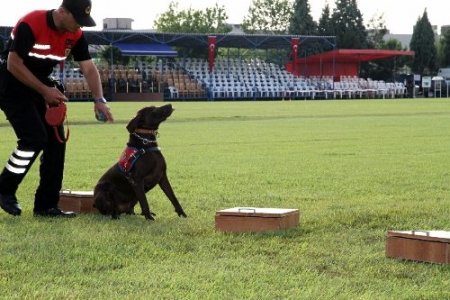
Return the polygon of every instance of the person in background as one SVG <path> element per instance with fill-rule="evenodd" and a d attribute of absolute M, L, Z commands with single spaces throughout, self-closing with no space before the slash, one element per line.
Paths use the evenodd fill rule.
<path fill-rule="evenodd" d="M 32 11 L 21 18 L 13 28 L 6 49 L 0 57 L 0 106 L 17 136 L 17 146 L 10 156 L 0 176 L 0 207 L 9 214 L 19 216 L 22 210 L 16 197 L 16 192 L 23 179 L 40 153 L 40 180 L 34 198 L 34 215 L 48 217 L 74 217 L 75 213 L 63 211 L 58 208 L 59 195 L 62 185 L 66 145 L 57 139 L 52 127 L 45 122 L 46 108 L 68 100 L 50 77 L 54 67 L 65 60 L 70 55 L 77 62 L 93 95 L 95 116 L 102 121 L 113 122 L 113 117 L 104 98 L 99 73 L 89 54 L 87 41 L 81 29 L 83 27 L 91 27 L 97 25 L 91 16 L 91 0 L 64 0 L 58 9 Z M 64 131 L 61 125 L 60 130 Z"/>

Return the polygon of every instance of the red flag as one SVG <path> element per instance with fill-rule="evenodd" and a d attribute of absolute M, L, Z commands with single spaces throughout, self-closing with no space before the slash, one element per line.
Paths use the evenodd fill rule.
<path fill-rule="evenodd" d="M 215 54 L 216 50 L 216 36 L 208 36 L 208 60 L 209 72 L 212 72 L 214 67 Z"/>
<path fill-rule="evenodd" d="M 298 56 L 299 38 L 292 38 L 291 41 L 291 49 L 292 59 L 295 66 L 297 63 Z"/>

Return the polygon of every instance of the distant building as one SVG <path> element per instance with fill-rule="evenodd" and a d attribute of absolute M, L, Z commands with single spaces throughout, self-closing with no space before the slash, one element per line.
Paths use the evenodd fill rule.
<path fill-rule="evenodd" d="M 448 32 L 450 31 L 450 25 L 445 25 L 441 27 L 441 36 L 443 36 Z"/>
<path fill-rule="evenodd" d="M 103 29 L 106 30 L 132 30 L 132 23 L 134 20 L 130 18 L 107 18 L 103 19 Z"/>
<path fill-rule="evenodd" d="M 386 41 L 390 39 L 395 39 L 397 40 L 401 43 L 402 47 L 406 47 L 408 50 L 412 38 L 412 34 L 397 34 L 389 33 L 389 32 L 384 36 L 384 40 Z M 444 36 L 446 32 L 450 31 L 450 25 L 447 25 L 441 26 L 441 33 L 439 36 L 438 26 L 436 25 L 432 25 L 432 29 L 435 35 L 436 40 L 443 37 Z"/>
<path fill-rule="evenodd" d="M 404 48 L 409 49 L 410 42 L 412 37 L 412 34 L 394 34 L 388 33 L 382 38 L 386 41 L 393 39 L 398 40 L 401 44 L 403 49 Z"/>
<path fill-rule="evenodd" d="M 237 35 L 245 34 L 242 28 L 242 25 L 240 24 L 227 24 L 233 29 L 228 33 L 231 34 L 239 34 Z"/>
<path fill-rule="evenodd" d="M 434 33 L 435 36 L 438 36 L 439 35 L 438 30 L 438 26 L 436 25 L 432 25 L 432 29 Z"/>

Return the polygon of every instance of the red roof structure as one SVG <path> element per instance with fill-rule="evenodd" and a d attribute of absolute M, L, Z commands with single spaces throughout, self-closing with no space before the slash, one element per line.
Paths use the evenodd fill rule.
<path fill-rule="evenodd" d="M 297 75 L 310 76 L 333 76 L 338 78 L 343 75 L 350 76 L 358 76 L 359 72 L 359 66 L 361 62 L 383 59 L 398 56 L 414 56 L 414 51 L 389 50 L 371 49 L 338 49 L 317 54 L 303 58 L 298 58 L 295 65 L 292 61 L 285 66 L 287 70 Z"/>

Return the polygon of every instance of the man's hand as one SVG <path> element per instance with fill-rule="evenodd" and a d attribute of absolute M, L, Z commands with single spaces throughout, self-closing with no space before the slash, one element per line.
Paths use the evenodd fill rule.
<path fill-rule="evenodd" d="M 68 101 L 68 98 L 59 90 L 55 87 L 47 87 L 42 95 L 45 101 L 49 106 L 56 105 L 62 102 L 67 101 Z"/>
<path fill-rule="evenodd" d="M 114 120 L 111 112 L 109 107 L 106 103 L 106 102 L 95 101 L 94 109 L 95 115 L 97 120 L 104 122 L 113 122 Z"/>

